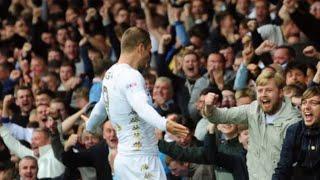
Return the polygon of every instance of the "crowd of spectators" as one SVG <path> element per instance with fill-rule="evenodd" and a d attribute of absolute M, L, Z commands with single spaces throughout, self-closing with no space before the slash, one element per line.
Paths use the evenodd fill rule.
<path fill-rule="evenodd" d="M 117 127 L 113 127 L 107 119 L 95 132 L 85 132 L 85 126 L 92 109 L 100 98 L 104 74 L 112 64 L 116 63 L 121 51 L 120 46 L 121 36 L 129 27 L 136 26 L 149 32 L 152 44 L 151 57 L 148 67 L 140 70 L 145 78 L 146 88 L 153 100 L 153 106 L 161 116 L 177 115 L 177 122 L 189 128 L 190 134 L 185 138 L 178 138 L 170 134 L 156 130 L 161 159 L 168 179 L 226 180 L 269 179 L 309 178 L 320 179 L 320 92 L 320 80 L 320 1 L 314 0 L 132 0 L 0 0 L 0 179 L 81 179 L 85 180 L 104 179 L 113 179 L 113 162 L 117 152 Z"/>

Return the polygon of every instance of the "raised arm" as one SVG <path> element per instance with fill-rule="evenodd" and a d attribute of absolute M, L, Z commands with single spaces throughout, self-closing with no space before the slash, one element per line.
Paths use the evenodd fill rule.
<path fill-rule="evenodd" d="M 248 105 L 244 105 L 227 109 L 228 108 L 216 108 L 215 105 L 216 104 L 219 96 L 213 93 L 208 93 L 205 97 L 205 107 L 202 113 L 211 123 L 228 124 L 247 124 L 248 122 L 248 114 L 251 109 L 252 104 Z"/>
<path fill-rule="evenodd" d="M 240 67 L 236 74 L 236 77 L 234 83 L 234 90 L 241 90 L 247 88 L 248 76 L 249 73 L 247 67 L 242 62 L 240 66 Z"/>
<path fill-rule="evenodd" d="M 7 95 L 4 97 L 3 104 L 3 109 L 2 113 L 1 122 L 2 122 L 4 127 L 8 130 L 13 137 L 19 140 L 24 140 L 30 143 L 33 131 L 33 129 L 31 128 L 25 128 L 15 124 L 11 123 L 9 117 L 9 106 L 14 102 L 14 98 L 13 95 Z"/>
<path fill-rule="evenodd" d="M 244 45 L 245 47 L 243 51 L 242 50 L 243 61 L 240 66 L 239 70 L 237 72 L 234 84 L 234 89 L 237 90 L 245 89 L 247 87 L 248 77 L 248 72 L 249 74 L 247 67 L 249 63 L 250 63 L 252 59 L 254 54 L 254 50 L 251 43 L 249 42 L 247 46 L 245 42 Z M 243 41 L 244 43 L 244 40 Z"/>
<path fill-rule="evenodd" d="M 157 29 L 154 24 L 150 7 L 149 7 L 150 5 L 148 0 L 142 0 L 141 2 L 141 6 L 144 11 L 145 16 L 146 20 L 147 27 L 149 32 L 154 36 L 155 36 L 157 40 L 159 40 L 161 36 L 160 32 Z"/>
<path fill-rule="evenodd" d="M 2 126 L 2 123 L 0 123 L 0 135 L 2 138 L 5 144 L 11 152 L 12 152 L 20 158 L 27 156 L 34 156 L 32 150 L 24 146 L 16 139 L 12 136 L 6 127 Z"/>
<path fill-rule="evenodd" d="M 90 148 L 90 149 L 79 152 L 74 152 L 73 148 L 72 148 L 77 142 L 78 136 L 74 134 L 72 135 L 71 135 L 65 145 L 64 151 L 62 152 L 62 156 L 61 154 L 63 164 L 70 168 L 85 167 L 90 167 L 94 166 L 94 159 L 93 155 L 95 155 L 92 151 L 93 148 L 95 148 L 95 146 Z"/>
<path fill-rule="evenodd" d="M 34 129 L 30 128 L 25 128 L 13 123 L 9 122 L 5 123 L 3 123 L 3 126 L 7 128 L 13 137 L 19 140 L 24 140 L 28 142 L 29 143 L 31 143 L 32 134 Z M 4 122 L 3 119 L 2 122 Z"/>
<path fill-rule="evenodd" d="M 51 144 L 54 154 L 55 158 L 61 162 L 62 162 L 62 154 L 64 151 L 64 147 L 61 141 L 61 138 L 60 133 L 58 129 L 60 129 L 56 126 L 61 126 L 61 124 L 58 124 L 54 123 L 54 124 L 50 130 L 51 130 Z"/>
<path fill-rule="evenodd" d="M 85 111 L 86 110 L 86 106 L 80 110 L 67 118 L 62 122 L 62 132 L 65 133 L 69 131 L 73 126 L 75 123 Z"/>

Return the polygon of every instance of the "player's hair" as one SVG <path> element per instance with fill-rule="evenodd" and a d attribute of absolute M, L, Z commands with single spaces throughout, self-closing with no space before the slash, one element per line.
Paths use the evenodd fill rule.
<path fill-rule="evenodd" d="M 128 29 L 124 32 L 124 33 L 121 40 L 121 52 L 129 53 L 133 51 L 139 44 L 144 44 L 142 45 L 146 48 L 149 45 L 151 44 L 150 36 L 148 32 L 140 28 L 136 27 L 132 27 Z"/>

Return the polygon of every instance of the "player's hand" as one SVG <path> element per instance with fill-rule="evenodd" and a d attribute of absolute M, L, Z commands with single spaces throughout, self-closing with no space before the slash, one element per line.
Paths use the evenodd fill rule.
<path fill-rule="evenodd" d="M 176 115 L 171 115 L 167 117 L 167 121 L 166 126 L 167 131 L 173 135 L 178 137 L 181 138 L 185 138 L 189 133 L 189 132 L 188 128 L 184 127 L 184 126 L 179 124 L 174 121 L 177 117 Z"/>

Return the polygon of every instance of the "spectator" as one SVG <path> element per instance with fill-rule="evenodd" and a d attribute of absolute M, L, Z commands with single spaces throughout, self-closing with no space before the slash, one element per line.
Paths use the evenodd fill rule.
<path fill-rule="evenodd" d="M 195 103 L 197 98 L 199 97 L 200 92 L 204 89 L 208 87 L 218 88 L 221 90 L 226 86 L 232 84 L 232 78 L 230 78 L 232 72 L 229 71 L 224 69 L 225 65 L 225 60 L 223 55 L 219 53 L 213 53 L 208 56 L 207 63 L 207 70 L 209 71 L 196 81 L 193 91 L 191 94 L 190 100 L 188 106 L 191 117 L 195 122 L 199 119 L 198 115 L 199 113 L 196 109 Z"/>
<path fill-rule="evenodd" d="M 215 101 L 216 95 L 210 93 L 206 96 L 205 103 L 205 114 L 211 122 L 228 123 L 235 123 L 240 124 L 242 123 L 249 124 L 249 128 L 250 144 L 248 148 L 247 160 L 249 176 L 252 179 L 260 179 L 264 176 L 264 179 L 271 179 L 271 173 L 274 169 L 280 157 L 280 150 L 284 137 L 284 133 L 288 127 L 290 125 L 298 121 L 300 116 L 297 110 L 293 107 L 288 99 L 283 98 L 282 88 L 284 84 L 282 76 L 277 73 L 264 71 L 259 76 L 256 82 L 257 84 L 257 97 L 258 101 L 255 101 L 249 105 L 245 105 L 228 109 L 219 109 L 209 105 Z M 259 138 L 262 132 L 260 128 L 265 128 L 269 130 L 264 131 L 263 136 L 269 137 L 263 140 Z M 259 161 L 254 159 L 260 157 Z M 254 112 L 258 112 L 259 116 Z M 257 123 L 259 122 L 263 122 L 263 124 Z M 263 156 L 259 156 L 259 154 L 263 154 Z M 276 136 L 276 139 L 271 137 Z"/>
<path fill-rule="evenodd" d="M 268 1 L 264 0 L 257 0 L 259 1 L 255 1 L 254 6 L 253 12 L 249 15 L 249 18 L 256 19 L 258 26 L 259 27 L 266 24 L 270 24 L 271 23 L 270 10 L 269 12 L 270 7 L 270 3 Z"/>
<path fill-rule="evenodd" d="M 15 103 L 18 108 L 17 109 L 13 114 L 11 122 L 12 120 L 12 122 L 24 127 L 26 127 L 28 123 L 29 119 L 29 115 L 33 107 L 33 96 L 30 88 L 26 87 L 20 87 L 16 92 L 16 98 Z M 9 112 L 5 110 L 2 113 L 2 117 L 9 117 Z M 15 109 L 10 109 L 13 110 Z"/>
<path fill-rule="evenodd" d="M 183 179 L 198 179 L 200 180 L 211 179 L 215 176 L 214 175 L 211 168 L 209 167 L 199 167 L 199 165 L 187 163 L 188 162 L 183 162 L 176 160 L 173 159 L 169 157 L 167 157 L 166 162 L 170 169 L 172 174 L 175 176 L 177 176 Z"/>
<path fill-rule="evenodd" d="M 39 170 L 37 176 L 39 178 L 56 178 L 62 175 L 64 171 L 65 167 L 54 157 L 50 142 L 50 136 L 48 131 L 44 129 L 38 129 L 33 132 L 31 144 L 31 149 L 28 148 L 22 145 L 19 141 L 15 139 L 10 135 L 8 130 L 4 127 L 3 127 L 1 122 L 0 134 L 3 139 L 5 144 L 8 146 L 9 150 L 15 154 L 20 158 L 27 156 L 32 156 L 37 158 Z"/>
<path fill-rule="evenodd" d="M 165 77 L 160 77 L 156 79 L 155 85 L 153 91 L 154 106 L 159 114 L 164 116 L 170 114 L 174 112 L 180 112 L 180 111 L 175 103 L 173 99 L 173 90 L 172 83 L 170 79 Z"/>
<path fill-rule="evenodd" d="M 19 175 L 21 180 L 35 180 L 37 179 L 38 167 L 37 159 L 32 156 L 26 156 L 22 158 L 19 163 Z"/>
<path fill-rule="evenodd" d="M 115 149 L 117 145 L 118 140 L 116 136 L 115 131 L 112 127 L 110 121 L 106 121 L 103 126 L 103 135 L 104 141 L 82 152 L 76 153 L 71 148 L 75 141 L 73 141 L 73 144 L 68 144 L 68 147 L 65 152 L 62 152 L 62 161 L 66 166 L 70 168 L 83 167 L 93 167 L 96 169 L 97 175 L 96 174 L 97 179 L 112 179 L 111 165 L 108 159 L 109 153 L 111 150 L 108 149 Z M 56 153 L 62 150 L 55 149 L 62 145 L 57 144 L 56 145 L 57 141 L 53 141 L 55 142 L 54 146 Z M 55 134 L 58 141 L 60 135 Z"/>
<path fill-rule="evenodd" d="M 320 177 L 319 171 L 317 171 L 318 167 L 319 151 L 318 147 L 319 131 L 319 117 L 317 114 L 319 106 L 320 91 L 319 87 L 311 87 L 304 92 L 302 99 L 301 107 L 303 120 L 292 125 L 288 128 L 284 142 L 282 147 L 280 159 L 273 175 L 271 179 L 299 179 L 303 178 L 310 179 L 316 179 Z M 293 164 L 297 164 L 294 167 Z"/>

